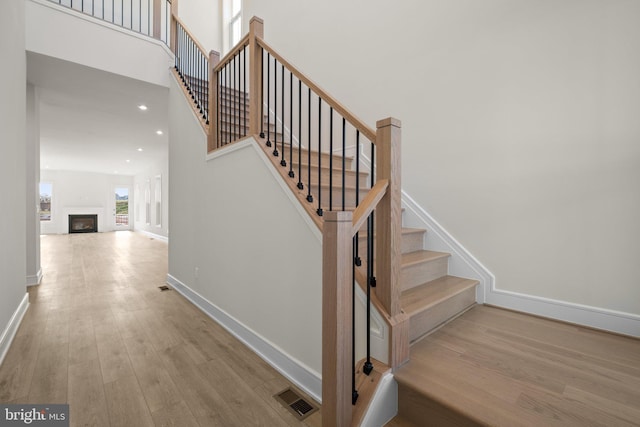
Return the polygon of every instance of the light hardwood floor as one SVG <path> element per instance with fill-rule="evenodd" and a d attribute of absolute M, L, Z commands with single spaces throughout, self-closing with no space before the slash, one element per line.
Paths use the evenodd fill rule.
<path fill-rule="evenodd" d="M 43 236 L 41 242 L 44 277 L 42 285 L 29 288 L 31 304 L 0 370 L 0 403 L 69 403 L 71 426 L 111 426 L 115 427 L 162 426 L 321 426 L 319 411 L 300 423 L 271 396 L 292 384 L 175 291 L 160 291 L 158 287 L 165 284 L 167 269 L 167 244 L 132 232 L 116 232 L 67 235 Z"/>
<path fill-rule="evenodd" d="M 396 372 L 396 378 L 401 385 L 400 412 L 414 420 L 425 420 L 419 425 L 485 425 L 511 427 L 518 426 L 584 426 L 621 427 L 640 426 L 640 340 L 487 306 L 477 306 L 412 346 L 411 361 Z M 397 418 L 388 427 L 404 427 L 415 425 Z M 441 423 L 432 422 L 435 414 L 440 414 Z M 464 414 L 465 420 L 458 420 L 453 414 Z M 431 412 L 429 417 L 423 412 L 427 406 Z"/>

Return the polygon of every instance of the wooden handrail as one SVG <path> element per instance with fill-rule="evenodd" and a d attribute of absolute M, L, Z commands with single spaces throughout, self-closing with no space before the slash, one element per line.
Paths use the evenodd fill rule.
<path fill-rule="evenodd" d="M 172 19 L 173 19 L 179 24 L 185 32 L 191 39 L 195 45 L 201 52 L 204 57 L 207 58 L 209 57 L 209 54 L 204 47 L 200 44 L 196 38 L 187 28 L 184 23 L 180 19 L 178 16 L 172 15 Z"/>
<path fill-rule="evenodd" d="M 319 96 L 338 113 L 343 117 L 357 129 L 370 141 L 375 144 L 376 138 L 376 132 L 368 126 L 333 97 L 329 94 L 280 55 L 269 45 L 261 38 L 257 38 L 257 42 L 261 47 L 269 52 L 276 60 L 282 64 L 309 88 Z"/>
<path fill-rule="evenodd" d="M 248 32 L 236 45 L 233 49 L 226 54 L 220 61 L 218 65 L 214 68 L 214 72 L 217 72 L 231 61 L 235 55 L 241 51 L 244 47 L 249 46 L 250 36 Z"/>
<path fill-rule="evenodd" d="M 384 196 L 389 185 L 389 179 L 384 179 L 382 180 L 378 180 L 374 186 L 369 191 L 364 199 L 362 200 L 353 213 L 352 237 L 356 234 L 372 212 L 376 209 L 377 205 Z"/>

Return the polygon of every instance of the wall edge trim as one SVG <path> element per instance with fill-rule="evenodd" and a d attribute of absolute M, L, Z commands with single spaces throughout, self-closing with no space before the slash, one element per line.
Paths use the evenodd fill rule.
<path fill-rule="evenodd" d="M 25 293 L 20 303 L 16 309 L 4 330 L 0 336 L 0 366 L 1 366 L 20 325 L 29 306 L 29 294 Z"/>

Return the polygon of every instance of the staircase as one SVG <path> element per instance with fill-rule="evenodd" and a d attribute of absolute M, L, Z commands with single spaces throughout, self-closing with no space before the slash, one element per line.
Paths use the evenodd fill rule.
<path fill-rule="evenodd" d="M 400 226 L 400 122 L 391 118 L 380 121 L 376 130 L 370 129 L 307 78 L 296 72 L 297 90 L 294 97 L 294 73 L 290 65 L 260 39 L 262 21 L 253 18 L 249 39 L 240 42 L 225 58 L 212 61 L 213 75 L 235 76 L 230 87 L 215 76 L 211 82 L 181 75 L 209 138 L 209 150 L 216 150 L 252 134 L 314 222 L 323 233 L 324 245 L 332 255 L 323 254 L 323 379 L 323 397 L 326 383 L 329 399 L 325 403 L 323 425 L 338 425 L 359 425 L 377 386 L 377 382 L 389 368 L 377 362 L 360 364 L 353 371 L 360 388 L 354 409 L 347 402 L 352 396 L 346 377 L 353 367 L 350 362 L 351 345 L 343 332 L 351 329 L 351 292 L 341 295 L 348 286 L 347 271 L 354 269 L 358 284 L 368 294 L 367 281 L 376 279 L 378 286 L 370 290 L 389 326 L 389 366 L 396 368 L 410 357 L 407 343 L 413 343 L 474 305 L 477 281 L 448 275 L 450 254 L 428 250 L 424 246 L 426 230 Z M 239 56 L 248 45 L 255 65 L 247 78 L 235 67 L 236 62 L 245 63 Z M 371 149 L 370 162 L 376 166 L 375 184 L 369 177 L 369 165 L 360 157 L 366 146 Z M 339 235 L 335 225 L 341 216 L 332 211 L 353 211 L 351 216 L 342 214 L 342 223 L 351 222 L 351 227 L 344 225 Z M 263 100 L 251 99 L 242 84 L 248 77 L 254 90 L 251 97 L 263 95 Z M 401 384 L 401 399 L 413 399 L 409 385 Z M 358 249 L 354 248 L 355 261 L 350 255 L 353 235 L 358 237 Z M 366 226 L 375 208 L 376 229 Z M 379 249 L 362 252 L 367 243 Z M 303 140 L 302 146 L 291 136 L 290 131 Z M 293 122 L 294 104 L 298 115 L 297 123 Z M 354 152 L 359 157 L 347 156 L 346 152 Z M 346 132 L 354 138 L 347 143 Z M 308 135 L 301 130 L 304 121 Z M 367 268 L 367 262 L 371 262 L 374 268 Z"/>

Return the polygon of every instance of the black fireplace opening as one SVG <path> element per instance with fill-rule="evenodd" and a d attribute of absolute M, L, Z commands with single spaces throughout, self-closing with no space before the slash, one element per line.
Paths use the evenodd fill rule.
<path fill-rule="evenodd" d="M 87 233 L 98 232 L 97 215 L 90 215 L 69 215 L 69 233 Z"/>

